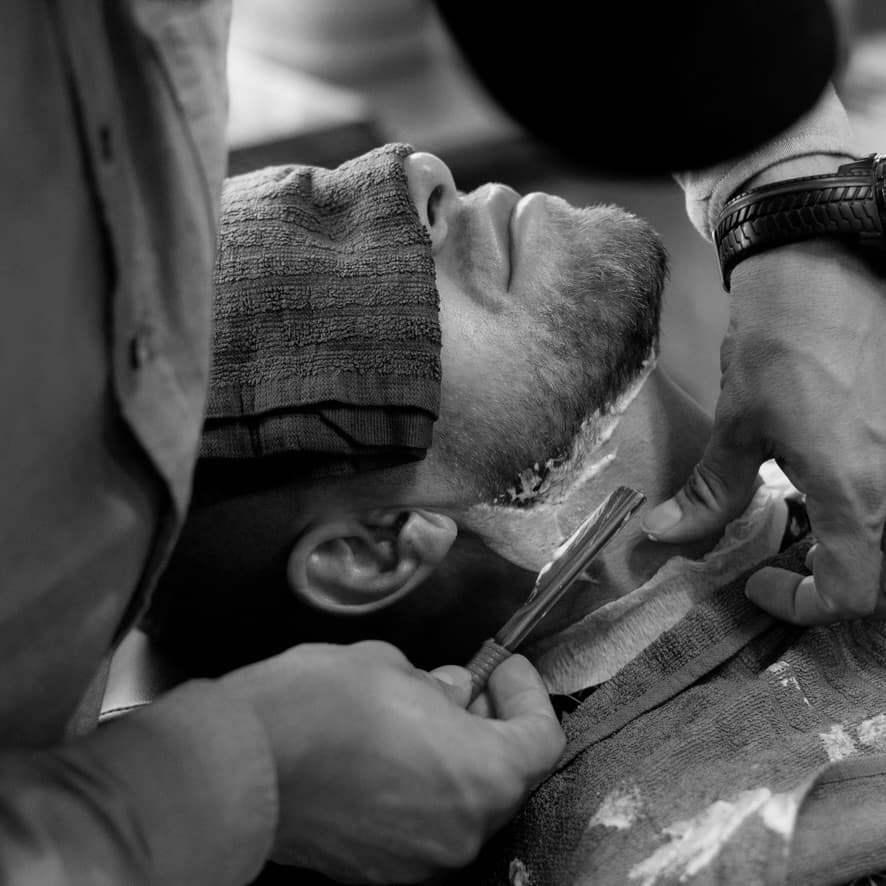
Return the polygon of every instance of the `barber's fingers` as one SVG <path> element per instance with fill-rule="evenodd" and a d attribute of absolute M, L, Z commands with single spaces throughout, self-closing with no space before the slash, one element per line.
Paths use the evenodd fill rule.
<path fill-rule="evenodd" d="M 766 458 L 761 447 L 754 444 L 738 445 L 725 422 L 715 422 L 711 437 L 701 460 L 696 466 L 684 486 L 671 498 L 651 509 L 643 519 L 642 528 L 652 540 L 667 542 L 680 542 L 698 539 L 723 529 L 728 522 L 743 512 L 753 495 L 757 482 L 759 467 Z"/>
<path fill-rule="evenodd" d="M 811 572 L 814 570 L 814 559 L 817 547 L 817 544 L 813 544 L 808 551 L 805 558 L 804 563 L 806 568 Z"/>
<path fill-rule="evenodd" d="M 463 709 L 468 705 L 472 689 L 471 674 L 465 668 L 454 665 L 445 665 L 428 672 L 414 667 L 400 649 L 384 641 L 366 640 L 351 645 L 351 651 L 369 658 L 376 664 L 383 662 L 399 670 L 417 677 L 441 692 L 452 702 Z"/>
<path fill-rule="evenodd" d="M 764 568 L 751 577 L 746 586 L 746 594 L 755 604 L 780 619 L 802 625 L 814 625 L 861 617 L 882 616 L 886 613 L 882 588 L 883 558 L 881 549 L 882 521 L 860 519 L 853 513 L 835 514 L 807 498 L 810 521 L 818 543 L 807 558 L 807 566 L 813 569 L 814 575 L 805 577 L 782 569 Z"/>
<path fill-rule="evenodd" d="M 464 708 L 468 705 L 472 691 L 472 681 L 470 672 L 465 668 L 454 665 L 445 665 L 434 669 L 429 674 L 452 702 L 460 707 Z"/>
<path fill-rule="evenodd" d="M 521 770 L 529 780 L 541 779 L 553 769 L 565 746 L 565 737 L 541 677 L 528 660 L 523 655 L 512 655 L 498 666 L 490 677 L 488 690 L 497 718 L 489 723 L 498 728 L 508 743 L 511 754 L 519 760 Z"/>
<path fill-rule="evenodd" d="M 481 691 L 474 700 L 468 707 L 468 711 L 473 715 L 486 718 L 495 718 L 495 712 L 492 700 L 488 688 Z"/>

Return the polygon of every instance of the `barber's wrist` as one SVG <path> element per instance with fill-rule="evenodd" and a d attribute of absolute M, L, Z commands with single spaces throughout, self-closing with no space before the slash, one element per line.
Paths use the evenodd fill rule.
<path fill-rule="evenodd" d="M 742 265 L 770 252 L 785 256 L 785 248 L 805 243 L 815 253 L 843 252 L 883 244 L 873 240 L 878 230 L 874 199 L 880 186 L 872 181 L 871 156 L 857 162 L 851 155 L 840 153 L 817 153 L 791 157 L 771 165 L 743 183 L 721 210 L 714 232 L 714 241 L 719 255 L 724 289 L 731 291 L 732 273 Z M 848 183 L 854 187 L 839 187 Z"/>

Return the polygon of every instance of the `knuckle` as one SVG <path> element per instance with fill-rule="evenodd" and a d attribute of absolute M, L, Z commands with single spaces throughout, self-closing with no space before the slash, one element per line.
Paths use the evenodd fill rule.
<path fill-rule="evenodd" d="M 685 493 L 691 504 L 715 511 L 719 509 L 727 497 L 726 492 L 726 485 L 716 472 L 704 462 L 700 462 L 694 468 L 685 486 Z"/>
<path fill-rule="evenodd" d="M 464 810 L 457 820 L 451 821 L 437 832 L 433 847 L 429 851 L 429 861 L 434 868 L 451 870 L 464 867 L 475 861 L 482 849 L 488 829 L 486 818 L 480 815 L 478 809 Z"/>
<path fill-rule="evenodd" d="M 463 835 L 460 839 L 456 841 L 449 853 L 449 866 L 459 868 L 464 867 L 476 860 L 483 846 L 483 839 L 478 833 L 472 831 Z"/>
<path fill-rule="evenodd" d="M 738 383 L 733 374 L 724 378 L 715 409 L 715 420 L 718 425 L 734 433 L 740 433 L 744 420 L 757 409 L 758 403 L 746 396 L 746 385 Z"/>
<path fill-rule="evenodd" d="M 822 587 L 820 581 L 815 581 L 813 593 L 817 595 L 821 609 L 825 615 L 834 621 L 867 618 L 873 615 L 877 607 L 878 589 L 875 585 L 870 587 L 854 588 L 849 591 L 839 591 L 835 594 Z"/>
<path fill-rule="evenodd" d="M 504 760 L 506 764 L 499 781 L 500 802 L 502 807 L 513 809 L 518 807 L 526 793 L 535 783 L 544 778 L 553 770 L 565 747 L 565 737 L 558 725 L 556 730 L 539 730 L 533 733 L 531 748 L 525 741 L 521 742 L 513 741 L 507 748 Z"/>
<path fill-rule="evenodd" d="M 876 609 L 877 603 L 877 596 L 875 592 L 871 592 L 860 596 L 850 596 L 849 598 L 839 601 L 835 608 L 838 616 L 845 619 L 867 618 L 873 615 Z"/>
<path fill-rule="evenodd" d="M 510 814 L 518 807 L 523 797 L 529 778 L 523 758 L 524 750 L 517 741 L 509 740 L 501 744 L 497 758 L 493 764 L 488 766 L 484 773 L 484 789 L 482 794 L 486 799 L 486 807 L 493 815 Z"/>
<path fill-rule="evenodd" d="M 565 749 L 567 741 L 563 729 L 555 716 L 539 715 L 534 721 L 537 727 L 534 736 L 535 766 L 527 766 L 527 773 L 530 778 L 536 778 L 547 774 L 556 764 Z"/>

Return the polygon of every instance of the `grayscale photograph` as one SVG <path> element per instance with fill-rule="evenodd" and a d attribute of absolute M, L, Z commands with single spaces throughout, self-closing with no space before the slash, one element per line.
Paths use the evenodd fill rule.
<path fill-rule="evenodd" d="M 0 4 L 0 208 L 5 216 L 0 246 L 0 776 L 0 886 L 886 886 L 886 4 L 881 0 L 771 0 L 599 3 L 426 0 L 3 0 Z"/>

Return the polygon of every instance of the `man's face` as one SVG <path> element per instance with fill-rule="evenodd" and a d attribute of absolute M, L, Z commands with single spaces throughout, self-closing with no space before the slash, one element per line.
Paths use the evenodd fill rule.
<path fill-rule="evenodd" d="M 282 642 L 291 643 L 293 629 L 300 639 L 352 640 L 371 635 L 392 640 L 423 665 L 467 658 L 480 638 L 497 629 L 531 588 L 534 572 L 569 530 L 556 517 L 577 499 L 562 489 L 583 466 L 572 457 L 562 469 L 545 465 L 575 451 L 593 451 L 600 422 L 587 419 L 604 410 L 636 379 L 656 342 L 665 261 L 659 239 L 644 222 L 613 206 L 576 209 L 559 199 L 540 194 L 520 195 L 497 183 L 459 194 L 447 165 L 430 154 L 412 154 L 404 161 L 411 195 L 431 238 L 439 293 L 442 334 L 442 408 L 427 459 L 401 468 L 347 475 L 325 487 L 310 483 L 264 488 L 192 514 L 168 575 L 176 575 L 164 597 L 174 600 L 176 581 L 215 589 L 200 612 L 230 608 L 230 623 L 260 625 L 258 632 L 238 631 L 238 636 L 266 635 L 276 629 Z M 460 532 L 450 553 L 420 589 L 399 600 L 370 624 L 299 608 L 292 628 L 286 559 L 303 528 L 380 508 L 401 511 L 416 507 L 458 517 Z M 330 550 L 349 551 L 351 543 L 326 546 Z M 571 510 L 586 517 L 581 501 Z"/>
<path fill-rule="evenodd" d="M 535 192 L 524 197 L 505 185 L 489 184 L 465 195 L 457 190 L 449 168 L 433 154 L 415 153 L 404 161 L 412 198 L 432 240 L 440 302 L 443 371 L 442 408 L 431 453 L 454 467 L 461 478 L 477 477 L 481 496 L 503 504 L 526 505 L 542 500 L 550 490 L 554 467 L 569 454 L 586 418 L 609 407 L 637 375 L 656 343 L 665 260 L 660 240 L 645 222 L 614 206 L 572 207 L 561 199 Z"/>

